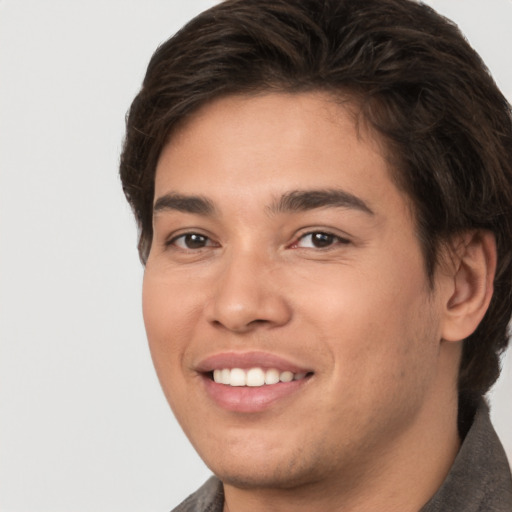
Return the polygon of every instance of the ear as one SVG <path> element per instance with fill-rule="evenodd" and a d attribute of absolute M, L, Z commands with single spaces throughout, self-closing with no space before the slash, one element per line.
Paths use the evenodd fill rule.
<path fill-rule="evenodd" d="M 493 283 L 496 269 L 497 253 L 495 238 L 491 232 L 479 230 L 465 233 L 456 237 L 451 245 L 450 254 L 450 275 L 452 282 L 446 297 L 442 337 L 446 341 L 460 341 L 468 337 L 474 332 L 486 313 L 493 293 Z"/>

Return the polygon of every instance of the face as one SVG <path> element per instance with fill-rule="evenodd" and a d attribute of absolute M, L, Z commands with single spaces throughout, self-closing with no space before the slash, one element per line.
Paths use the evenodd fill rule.
<path fill-rule="evenodd" d="M 308 93 L 223 98 L 207 105 L 187 121 L 162 152 L 156 171 L 154 237 L 145 272 L 143 294 L 144 317 L 152 356 L 164 392 L 180 424 L 207 465 L 228 484 L 244 486 L 291 486 L 329 479 L 329 475 L 357 474 L 379 454 L 409 439 L 435 392 L 441 324 L 439 302 L 429 284 L 408 201 L 393 183 L 385 158 L 370 135 L 356 131 L 352 114 L 324 95 Z"/>

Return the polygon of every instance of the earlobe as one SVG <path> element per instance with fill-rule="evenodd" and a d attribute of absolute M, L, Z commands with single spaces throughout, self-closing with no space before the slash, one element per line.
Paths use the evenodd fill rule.
<path fill-rule="evenodd" d="M 465 233 L 456 239 L 456 243 L 452 245 L 451 255 L 452 259 L 452 273 L 453 285 L 445 305 L 445 316 L 442 336 L 445 341 L 461 341 L 473 333 L 483 318 L 488 308 L 493 292 L 493 284 L 496 268 L 497 253 L 495 238 L 491 232 L 480 230 Z"/>

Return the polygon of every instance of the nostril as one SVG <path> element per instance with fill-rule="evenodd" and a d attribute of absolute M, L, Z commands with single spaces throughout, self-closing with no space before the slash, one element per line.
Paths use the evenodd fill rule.
<path fill-rule="evenodd" d="M 240 332 L 241 333 L 249 331 L 253 328 L 262 325 L 269 324 L 270 322 L 264 319 L 258 319 L 252 320 L 246 323 L 242 320 L 237 322 L 238 319 L 227 319 L 224 321 L 215 319 L 210 322 L 215 327 L 227 328 L 232 331 Z"/>
<path fill-rule="evenodd" d="M 269 321 L 262 319 L 256 319 L 252 321 L 247 325 L 256 324 L 266 323 Z"/>

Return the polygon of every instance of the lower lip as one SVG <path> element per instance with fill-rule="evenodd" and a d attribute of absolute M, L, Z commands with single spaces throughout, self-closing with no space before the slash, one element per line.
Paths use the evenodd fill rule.
<path fill-rule="evenodd" d="M 269 408 L 277 402 L 290 397 L 299 391 L 310 377 L 285 383 L 281 382 L 273 385 L 266 385 L 258 387 L 239 387 L 216 383 L 208 377 L 204 376 L 204 382 L 207 394 L 217 405 L 226 410 L 236 412 L 250 413 L 261 412 Z"/>

